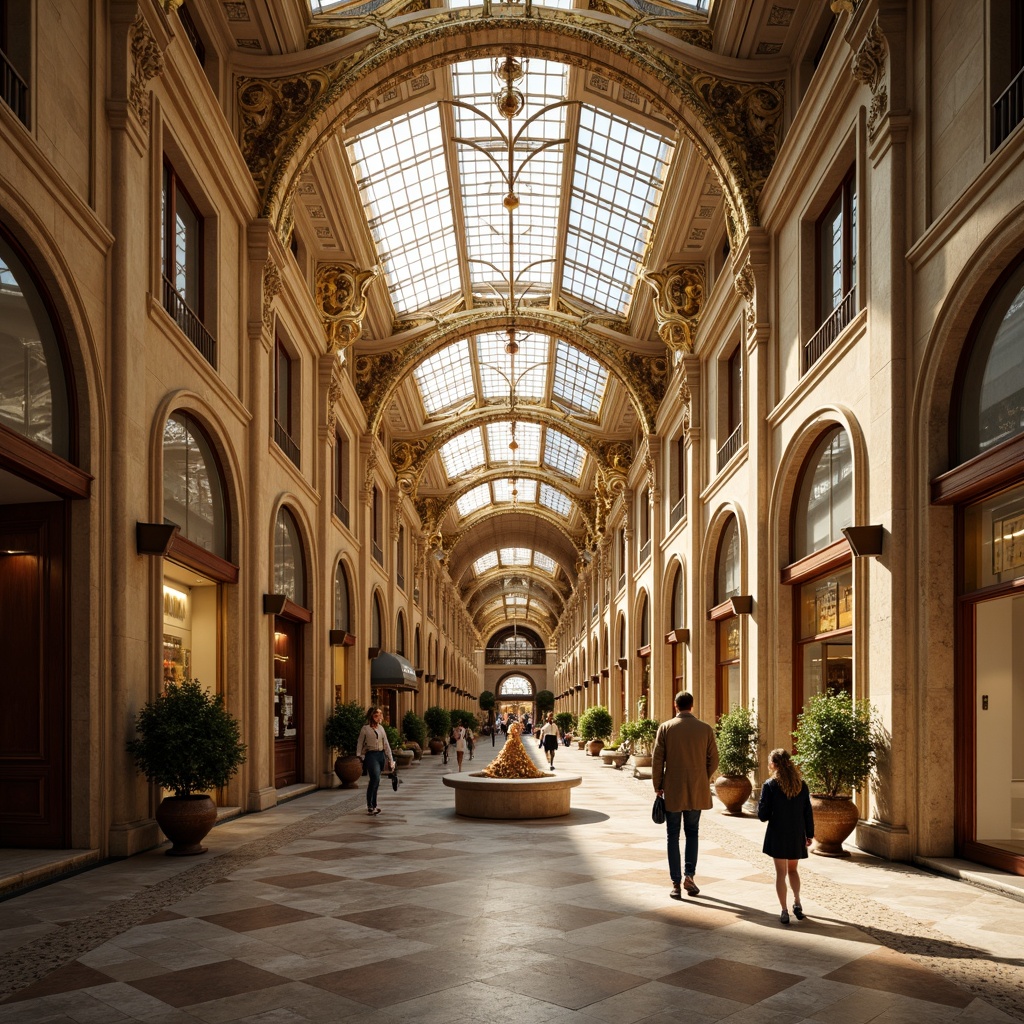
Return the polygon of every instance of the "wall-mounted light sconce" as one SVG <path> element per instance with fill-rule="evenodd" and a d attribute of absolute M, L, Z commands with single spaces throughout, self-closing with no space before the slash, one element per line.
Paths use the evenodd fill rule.
<path fill-rule="evenodd" d="M 621 670 L 625 671 L 628 666 L 628 658 L 622 657 L 617 660 L 617 665 Z"/>
<path fill-rule="evenodd" d="M 666 644 L 674 644 L 681 643 L 688 644 L 690 640 L 690 630 L 687 628 L 676 628 L 668 632 L 665 637 Z"/>
<path fill-rule="evenodd" d="M 136 539 L 137 553 L 141 555 L 148 555 L 165 556 L 178 527 L 172 524 L 136 522 Z"/>
<path fill-rule="evenodd" d="M 381 649 L 380 647 L 371 646 L 367 648 L 368 652 L 368 658 L 371 660 L 377 657 L 380 653 Z"/>
<path fill-rule="evenodd" d="M 426 683 L 432 683 L 436 682 L 436 674 L 426 674 L 424 678 Z"/>
<path fill-rule="evenodd" d="M 356 637 L 344 630 L 335 630 L 329 630 L 329 644 L 334 647 L 339 646 L 346 647 L 353 646 L 356 641 Z"/>
<path fill-rule="evenodd" d="M 751 614 L 753 599 L 751 595 L 743 595 L 741 596 L 734 596 L 729 599 L 733 615 Z"/>
<path fill-rule="evenodd" d="M 264 614 L 273 615 L 280 615 L 283 611 L 288 600 L 287 595 L 283 594 L 268 593 L 263 595 L 263 608 Z"/>
<path fill-rule="evenodd" d="M 855 557 L 879 556 L 882 552 L 884 530 L 882 525 L 868 525 L 866 526 L 850 526 L 842 529 L 842 533 L 847 540 Z"/>

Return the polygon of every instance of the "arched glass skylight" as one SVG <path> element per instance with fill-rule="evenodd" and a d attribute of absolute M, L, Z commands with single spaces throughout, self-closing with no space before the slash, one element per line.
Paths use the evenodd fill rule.
<path fill-rule="evenodd" d="M 584 451 L 578 443 L 560 432 L 550 429 L 546 431 L 543 459 L 544 464 L 563 473 L 573 479 L 578 479 L 583 465 Z"/>
<path fill-rule="evenodd" d="M 519 422 L 516 424 L 515 438 L 518 448 L 515 452 L 515 459 L 519 462 L 535 465 L 539 462 L 541 430 L 540 424 Z M 511 421 L 487 424 L 488 447 L 491 463 L 512 462 L 514 452 L 508 447 L 512 439 Z"/>
<path fill-rule="evenodd" d="M 531 549 L 519 547 L 500 548 L 499 555 L 501 564 L 506 567 L 513 566 L 530 566 L 533 553 Z"/>
<path fill-rule="evenodd" d="M 537 494 L 537 480 L 517 480 L 516 487 L 518 493 L 515 499 L 518 503 L 535 503 Z M 512 485 L 506 478 L 492 482 L 495 503 L 507 503 L 512 501 L 513 497 L 511 493 Z"/>
<path fill-rule="evenodd" d="M 607 381 L 607 373 L 601 365 L 580 349 L 558 340 L 555 347 L 556 353 L 553 394 L 576 412 L 580 410 L 593 414 L 599 409 Z"/>
<path fill-rule="evenodd" d="M 551 339 L 542 335 L 518 333 L 517 338 L 519 350 L 515 357 L 515 391 L 518 398 L 542 399 L 544 395 L 550 360 Z M 505 398 L 509 397 L 511 382 L 509 377 L 512 366 L 510 356 L 504 351 L 508 336 L 498 333 L 488 333 L 477 337 L 477 345 L 480 373 L 481 394 L 486 398 Z"/>
<path fill-rule="evenodd" d="M 572 506 L 571 499 L 563 492 L 547 484 L 542 484 L 540 488 L 539 499 L 540 504 L 550 509 L 559 515 L 568 515 Z"/>
<path fill-rule="evenodd" d="M 473 564 L 474 573 L 479 576 L 498 565 L 498 555 L 497 551 L 491 551 L 477 559 Z"/>
<path fill-rule="evenodd" d="M 461 496 L 456 502 L 456 508 L 461 516 L 465 516 L 491 503 L 491 494 L 489 485 L 485 483 L 474 488 Z"/>
<path fill-rule="evenodd" d="M 551 557 L 539 552 L 534 552 L 534 566 L 543 571 L 554 574 L 556 566 L 555 561 Z"/>
<path fill-rule="evenodd" d="M 469 353 L 468 341 L 462 340 L 446 347 L 421 362 L 413 372 L 427 414 L 432 415 L 453 407 L 473 396 L 475 385 Z"/>
<path fill-rule="evenodd" d="M 478 467 L 485 465 L 486 459 L 480 428 L 474 428 L 458 435 L 441 447 L 439 454 L 449 479 L 453 479 Z"/>

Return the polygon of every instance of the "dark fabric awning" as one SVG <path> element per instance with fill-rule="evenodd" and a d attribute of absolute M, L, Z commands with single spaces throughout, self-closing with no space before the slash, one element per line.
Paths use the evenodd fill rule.
<path fill-rule="evenodd" d="M 371 686 L 418 693 L 418 682 L 414 666 L 406 659 L 396 654 L 382 652 L 371 661 Z"/>

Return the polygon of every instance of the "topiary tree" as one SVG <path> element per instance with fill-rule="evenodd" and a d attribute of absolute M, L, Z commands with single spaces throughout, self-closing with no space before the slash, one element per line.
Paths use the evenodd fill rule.
<path fill-rule="evenodd" d="M 337 703 L 325 721 L 325 741 L 327 745 L 337 751 L 340 757 L 351 757 L 355 755 L 360 731 L 366 720 L 366 709 L 356 701 Z"/>
<path fill-rule="evenodd" d="M 862 786 L 872 773 L 876 762 L 878 737 L 877 714 L 867 700 L 853 700 L 850 694 L 831 690 L 813 696 L 798 718 L 794 738 L 797 750 L 794 760 L 801 768 L 812 794 L 828 797 L 843 796 Z"/>
<path fill-rule="evenodd" d="M 537 710 L 539 714 L 546 714 L 554 709 L 555 697 L 552 691 L 545 689 L 537 692 L 535 699 Z"/>
<path fill-rule="evenodd" d="M 442 739 L 447 736 L 451 729 L 451 714 L 446 708 L 435 705 L 425 709 L 424 720 L 430 737 Z"/>
<path fill-rule="evenodd" d="M 558 713 L 553 717 L 556 725 L 563 734 L 572 731 L 574 719 L 574 716 L 569 712 L 562 711 Z"/>
<path fill-rule="evenodd" d="M 489 711 L 493 710 L 496 704 L 496 698 L 494 693 L 488 690 L 484 690 L 479 695 L 478 700 L 481 710 L 485 711 Z"/>
<path fill-rule="evenodd" d="M 176 797 L 187 797 L 224 786 L 246 760 L 246 745 L 240 742 L 240 732 L 238 720 L 227 711 L 221 694 L 213 694 L 204 689 L 197 679 L 180 683 L 167 682 L 164 692 L 141 708 L 136 719 L 137 736 L 125 745 L 138 770 L 153 783 L 173 792 Z"/>
<path fill-rule="evenodd" d="M 758 747 L 758 724 L 756 715 L 749 707 L 736 706 L 720 717 L 715 727 L 716 740 L 719 756 L 719 773 L 724 776 L 745 777 L 758 767 L 757 751 Z"/>
<path fill-rule="evenodd" d="M 594 705 L 584 710 L 579 719 L 579 728 L 581 737 L 586 741 L 597 739 L 606 741 L 610 738 L 613 728 L 613 719 L 607 708 L 602 705 Z"/>
<path fill-rule="evenodd" d="M 475 733 L 479 730 L 479 722 L 477 716 L 473 713 L 464 709 L 453 709 L 450 714 L 452 728 L 460 724 Z"/>
<path fill-rule="evenodd" d="M 417 743 L 421 748 L 425 746 L 427 739 L 427 727 L 424 719 L 411 710 L 405 713 L 402 722 L 402 730 L 406 739 L 413 742 Z"/>

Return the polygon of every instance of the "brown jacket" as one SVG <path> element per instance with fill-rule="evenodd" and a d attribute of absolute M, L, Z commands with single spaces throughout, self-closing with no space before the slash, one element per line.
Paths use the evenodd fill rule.
<path fill-rule="evenodd" d="M 652 779 L 655 791 L 664 789 L 666 810 L 672 812 L 710 809 L 712 805 L 710 781 L 718 767 L 718 752 L 712 727 L 687 712 L 680 712 L 672 719 L 661 724 L 656 736 L 652 765 Z"/>

